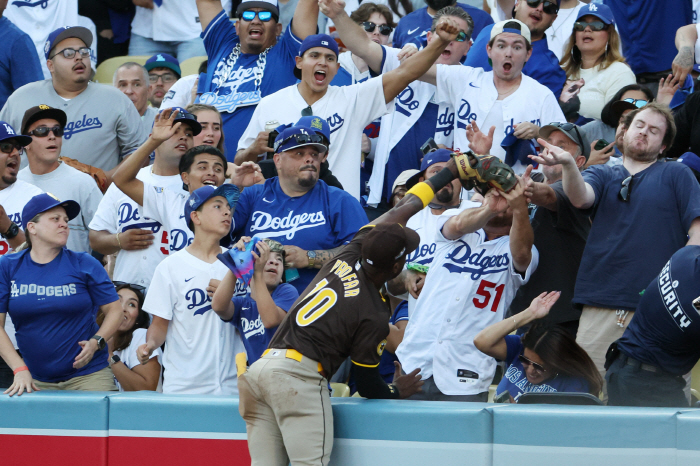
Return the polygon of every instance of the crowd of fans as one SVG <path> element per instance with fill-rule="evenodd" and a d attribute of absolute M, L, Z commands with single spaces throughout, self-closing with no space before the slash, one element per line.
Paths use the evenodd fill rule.
<path fill-rule="evenodd" d="M 366 340 L 347 337 L 347 344 L 316 341 L 318 371 L 326 382 L 343 382 L 368 397 L 385 397 L 367 381 L 366 368 L 378 371 L 397 396 L 429 400 L 486 401 L 493 383 L 497 400 L 517 402 L 525 392 L 586 392 L 616 405 L 689 406 L 690 371 L 700 358 L 700 115 L 700 93 L 694 92 L 700 64 L 696 1 L 686 0 L 633 2 L 560 0 L 487 0 L 476 6 L 447 0 L 354 2 L 339 0 L 146 0 L 94 2 L 48 0 L 34 4 L 0 1 L 0 37 L 4 37 L 0 75 L 0 386 L 11 395 L 38 390 L 157 390 L 165 393 L 239 395 L 238 375 L 273 348 L 298 349 L 294 332 L 272 339 L 289 311 L 314 295 L 294 321 L 303 328 L 322 318 L 332 300 L 317 279 L 371 235 L 358 233 L 375 219 L 400 218 L 421 240 L 391 259 L 391 273 L 373 273 L 363 245 L 361 262 L 347 268 L 380 285 L 386 332 L 373 341 L 377 362 L 357 350 Z M 514 169 L 518 183 L 510 190 L 475 190 L 444 174 L 453 169 L 453 152 L 494 155 Z M 97 61 L 125 54 L 151 56 L 143 65 L 125 56 L 110 85 L 92 82 Z M 251 254 L 248 279 L 239 277 L 224 259 L 230 249 Z M 206 55 L 198 74 L 183 76 L 181 61 Z M 338 368 L 323 359 L 330 346 L 348 360 Z M 424 200 L 423 210 L 404 216 L 411 194 Z M 364 291 L 346 276 L 345 297 Z M 426 186 L 439 187 L 426 202 Z M 338 320 L 338 333 L 354 331 Z"/>

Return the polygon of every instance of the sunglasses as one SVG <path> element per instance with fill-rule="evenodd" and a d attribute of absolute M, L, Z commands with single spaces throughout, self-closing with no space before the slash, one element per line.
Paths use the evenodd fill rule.
<path fill-rule="evenodd" d="M 306 108 L 301 111 L 302 118 L 303 117 L 313 116 L 313 111 L 311 106 L 307 106 Z"/>
<path fill-rule="evenodd" d="M 539 0 L 526 0 L 527 5 L 532 8 L 537 8 L 542 2 L 543 6 L 543 12 L 547 14 L 557 14 L 559 9 L 556 2 L 547 1 Z"/>
<path fill-rule="evenodd" d="M 631 174 L 630 176 L 624 179 L 621 184 L 621 188 L 618 194 L 619 199 L 627 203 L 631 194 L 631 189 L 633 177 Z"/>
<path fill-rule="evenodd" d="M 470 39 L 470 37 L 466 32 L 462 31 L 460 31 L 457 35 L 455 39 L 455 41 L 460 42 L 464 42 Z"/>
<path fill-rule="evenodd" d="M 323 139 L 324 139 L 321 135 L 315 134 L 310 135 L 304 134 L 299 134 L 290 136 L 276 143 L 274 148 L 276 153 L 278 150 L 278 148 L 286 144 L 291 141 L 293 141 L 297 144 L 301 145 L 314 143 L 315 144 L 323 144 Z"/>
<path fill-rule="evenodd" d="M 394 29 L 390 26 L 385 24 L 383 25 L 379 25 L 379 31 L 381 35 L 389 36 Z M 362 23 L 363 28 L 369 33 L 373 33 L 378 25 L 372 22 L 367 21 Z"/>
<path fill-rule="evenodd" d="M 582 152 L 585 146 L 581 135 L 578 129 L 577 125 L 570 123 L 551 122 L 548 126 L 553 126 L 567 132 L 573 130 L 575 133 L 578 140 L 578 143 L 582 150 Z"/>
<path fill-rule="evenodd" d="M 547 372 L 547 369 L 546 369 L 541 365 L 532 361 L 521 354 L 517 357 L 523 366 L 532 366 L 534 371 L 535 371 L 541 375 L 542 374 Z"/>
<path fill-rule="evenodd" d="M 157 83 L 159 79 L 161 79 L 165 85 L 176 81 L 177 79 L 176 75 L 172 73 L 165 73 L 163 74 L 149 74 L 149 82 L 153 84 Z"/>
<path fill-rule="evenodd" d="M 28 135 L 35 136 L 41 138 L 47 137 L 52 131 L 55 137 L 60 137 L 64 134 L 64 130 L 61 126 L 47 127 L 43 126 L 35 129 L 27 133 Z"/>
<path fill-rule="evenodd" d="M 607 25 L 601 21 L 594 21 L 590 22 L 574 22 L 574 31 L 580 32 L 585 30 L 588 27 L 590 27 L 592 31 L 600 31 L 606 29 Z"/>
<path fill-rule="evenodd" d="M 82 58 L 88 57 L 90 54 L 90 49 L 87 47 L 82 47 L 78 49 L 67 48 L 55 53 L 54 55 L 50 57 L 51 59 L 55 57 L 61 53 L 66 59 L 72 59 L 78 52 Z"/>
<path fill-rule="evenodd" d="M 0 152 L 7 154 L 11 154 L 15 149 L 20 152 L 21 155 L 23 148 L 23 146 L 16 142 L 0 142 Z"/>
<path fill-rule="evenodd" d="M 694 299 L 692 303 L 693 306 L 696 311 L 700 312 L 700 297 L 699 297 L 695 299 Z"/>
<path fill-rule="evenodd" d="M 627 98 L 622 100 L 624 102 L 632 103 L 635 107 L 640 108 L 641 108 L 648 104 L 648 100 L 639 99 Z"/>
<path fill-rule="evenodd" d="M 241 18 L 242 19 L 249 22 L 254 20 L 257 14 L 258 19 L 262 22 L 269 22 L 272 17 L 272 13 L 269 11 L 259 11 L 247 10 L 242 13 Z"/>
<path fill-rule="evenodd" d="M 123 286 L 138 291 L 142 293 L 145 293 L 146 288 L 143 286 L 120 281 L 114 281 L 112 282 L 115 287 L 115 288 Z"/>

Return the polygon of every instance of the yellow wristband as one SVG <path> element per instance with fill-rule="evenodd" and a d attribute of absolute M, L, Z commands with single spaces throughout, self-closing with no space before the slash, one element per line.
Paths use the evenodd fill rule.
<path fill-rule="evenodd" d="M 420 199 L 425 207 L 432 201 L 435 195 L 434 191 L 428 184 L 424 182 L 420 182 L 413 186 L 406 194 L 412 194 Z"/>
<path fill-rule="evenodd" d="M 119 231 L 116 235 L 116 239 L 118 244 L 119 249 L 121 250 L 122 248 L 119 237 L 120 232 Z"/>

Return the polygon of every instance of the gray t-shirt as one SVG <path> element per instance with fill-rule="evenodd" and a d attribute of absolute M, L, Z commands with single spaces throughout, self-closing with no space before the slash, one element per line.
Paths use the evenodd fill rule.
<path fill-rule="evenodd" d="M 63 152 L 82 162 L 107 171 L 115 167 L 123 157 L 132 153 L 149 137 L 144 131 L 139 114 L 131 101 L 122 92 L 111 86 L 89 82 L 87 89 L 73 99 L 65 100 L 55 92 L 51 79 L 23 85 L 11 95 L 0 112 L 0 120 L 7 122 L 19 133 L 24 114 L 30 107 L 43 104 L 63 110 L 67 115 L 67 123 L 63 138 Z M 21 165 L 26 167 L 26 161 Z"/>
<path fill-rule="evenodd" d="M 36 186 L 45 192 L 50 193 L 62 200 L 74 200 L 81 206 L 80 214 L 75 218 L 69 221 L 69 227 L 70 231 L 67 244 L 68 249 L 78 252 L 91 252 L 88 235 L 88 226 L 94 216 L 103 195 L 92 177 L 62 162 L 55 171 L 42 175 L 34 175 L 28 166 L 18 172 L 18 179 Z"/>
<path fill-rule="evenodd" d="M 148 106 L 143 116 L 141 116 L 141 125 L 145 133 L 146 137 L 150 134 L 154 123 L 155 118 L 159 111 L 156 107 Z"/>

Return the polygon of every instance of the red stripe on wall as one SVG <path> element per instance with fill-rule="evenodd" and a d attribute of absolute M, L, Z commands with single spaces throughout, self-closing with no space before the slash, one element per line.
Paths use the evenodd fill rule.
<path fill-rule="evenodd" d="M 121 437 L 109 437 L 108 466 L 178 466 L 213 465 L 224 464 L 228 466 L 249 466 L 251 461 L 246 440 L 191 439 Z"/>
<path fill-rule="evenodd" d="M 94 466 L 107 466 L 107 451 L 108 439 L 104 437 L 72 437 L 29 435 L 0 435 L 0 464 L 4 465 L 39 466 L 74 466 L 78 464 Z"/>

